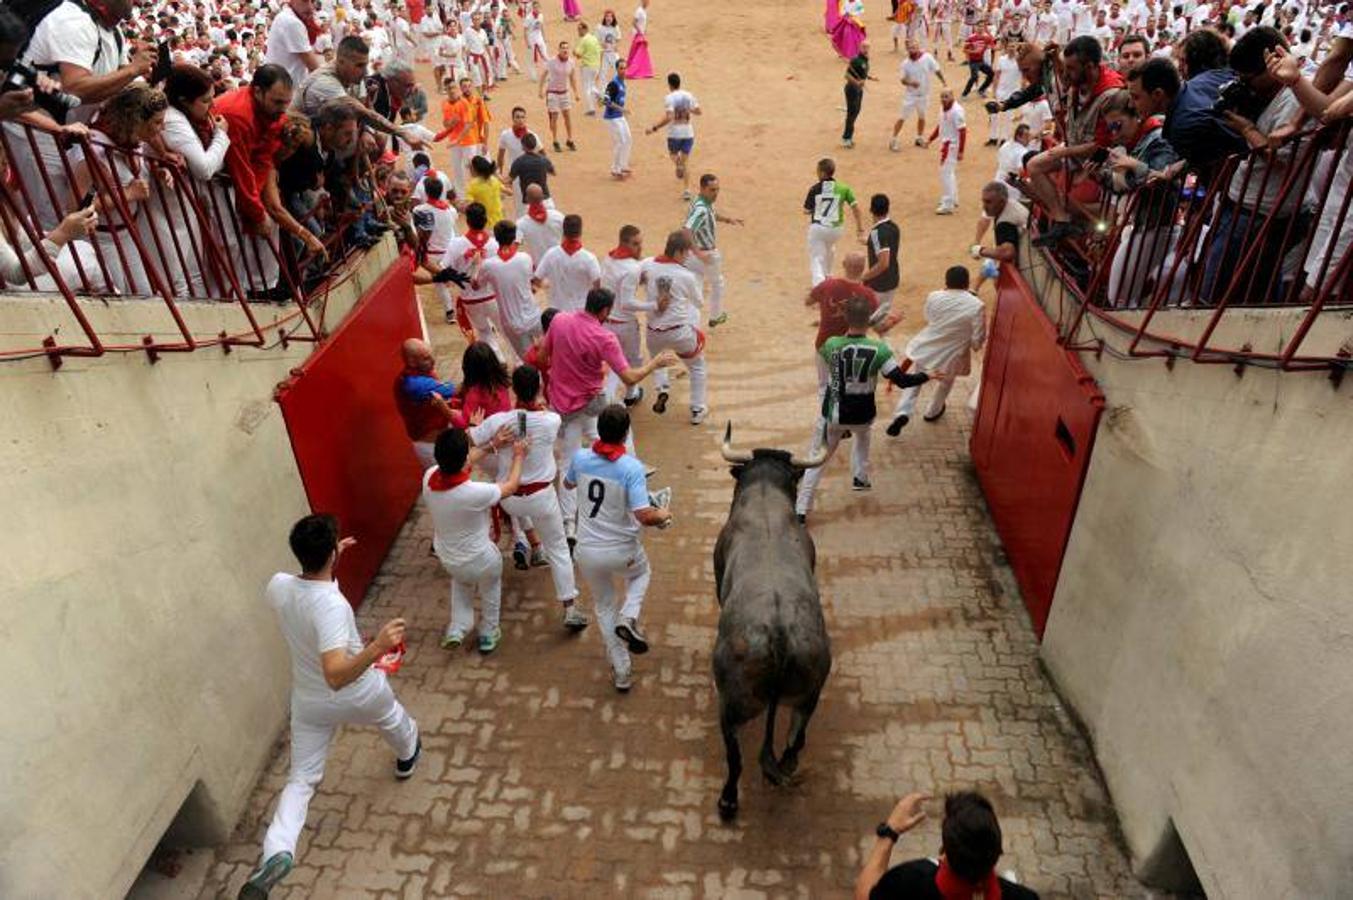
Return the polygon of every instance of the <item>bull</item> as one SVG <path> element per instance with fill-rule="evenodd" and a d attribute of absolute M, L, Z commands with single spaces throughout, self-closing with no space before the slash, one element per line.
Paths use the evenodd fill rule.
<path fill-rule="evenodd" d="M 825 462 L 825 450 L 811 459 L 800 459 L 784 451 L 763 449 L 739 453 L 732 450 L 732 424 L 727 424 L 721 455 L 732 464 L 736 485 L 728 518 L 713 550 L 716 590 L 721 610 L 713 656 L 713 672 L 719 697 L 720 722 L 726 750 L 728 775 L 717 806 L 725 822 L 736 816 L 742 763 L 737 729 L 766 710 L 766 731 L 758 762 L 766 778 L 775 786 L 785 785 L 794 773 L 806 740 L 806 729 L 831 668 L 831 652 L 815 577 L 815 546 L 796 516 L 794 505 L 797 484 L 804 471 Z M 793 709 L 786 750 L 777 760 L 773 747 L 776 710 L 781 703 Z"/>

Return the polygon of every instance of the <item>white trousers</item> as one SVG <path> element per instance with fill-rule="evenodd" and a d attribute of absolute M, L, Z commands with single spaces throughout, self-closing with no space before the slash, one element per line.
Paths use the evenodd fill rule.
<path fill-rule="evenodd" d="M 701 261 L 694 252 L 688 254 L 685 266 L 696 274 L 705 286 L 708 313 L 711 320 L 721 314 L 725 287 L 725 280 L 722 269 L 722 256 L 718 249 L 705 251 L 709 261 Z"/>
<path fill-rule="evenodd" d="M 604 324 L 606 328 L 616 335 L 624 355 L 630 367 L 637 368 L 643 365 L 639 323 L 635 321 L 618 322 L 609 320 Z M 607 371 L 605 393 L 618 401 L 622 398 L 636 397 L 640 389 L 639 385 L 626 386 L 614 372 Z"/>
<path fill-rule="evenodd" d="M 694 326 L 684 325 L 665 331 L 647 330 L 647 347 L 650 354 L 656 355 L 669 348 L 681 357 L 690 377 L 690 406 L 692 410 L 707 408 L 707 368 L 703 350 L 697 353 L 698 335 Z M 655 373 L 656 387 L 661 392 L 670 392 L 670 379 L 667 371 L 664 367 Z"/>
<path fill-rule="evenodd" d="M 943 160 L 940 165 L 939 175 L 941 194 L 939 205 L 947 209 L 953 209 L 957 207 L 959 202 L 957 178 L 956 174 L 957 164 L 957 148 L 951 143 L 947 143 L 942 153 Z"/>
<path fill-rule="evenodd" d="M 585 444 L 589 446 L 598 438 L 597 418 L 608 403 L 607 396 L 603 393 L 593 397 L 586 406 L 573 412 L 561 415 L 562 422 L 556 448 L 556 463 L 561 474 L 567 471 L 574 453 Z M 562 477 L 559 482 L 559 503 L 565 528 L 571 534 L 576 518 L 576 488 L 565 488 Z"/>
<path fill-rule="evenodd" d="M 831 275 L 834 265 L 834 249 L 842 234 L 841 226 L 830 227 L 814 223 L 809 225 L 807 235 L 807 242 L 810 270 L 811 284 L 815 287 Z"/>
<path fill-rule="evenodd" d="M 931 374 L 927 384 L 935 385 L 931 400 L 925 412 L 925 416 L 935 416 L 942 410 L 955 381 L 955 376 Z M 913 416 L 920 392 L 923 385 L 919 385 L 902 389 L 893 417 L 900 415 Z"/>
<path fill-rule="evenodd" d="M 599 69 L 583 66 L 579 68 L 581 84 L 582 106 L 585 112 L 594 114 L 597 104 L 597 84 Z"/>
<path fill-rule="evenodd" d="M 622 117 L 603 119 L 610 133 L 613 146 L 613 153 L 611 167 L 611 174 L 618 175 L 629 169 L 630 159 L 633 143 L 630 127 L 627 118 Z"/>
<path fill-rule="evenodd" d="M 502 337 L 508 330 L 503 326 L 496 300 L 464 303 L 467 316 L 477 335 L 477 339 L 488 343 L 500 359 L 506 361 L 506 357 L 500 345 L 503 341 Z M 446 312 L 453 312 L 456 307 L 455 296 L 446 284 L 436 284 L 437 291 Z"/>
<path fill-rule="evenodd" d="M 630 655 L 626 646 L 614 632 L 620 618 L 639 618 L 651 575 L 651 569 L 642 545 L 636 541 L 632 548 L 593 547 L 579 543 L 576 557 L 579 571 L 593 597 L 596 614 L 606 656 L 613 669 L 620 673 L 630 669 Z M 624 581 L 622 606 L 616 591 L 617 579 Z"/>
<path fill-rule="evenodd" d="M 396 698 L 383 673 L 377 673 L 380 688 L 357 700 L 308 701 L 293 696 L 291 714 L 291 766 L 287 782 L 280 795 L 274 815 L 263 842 L 263 861 L 280 852 L 295 853 L 300 833 L 304 826 L 310 800 L 323 777 L 328 748 L 339 725 L 376 726 L 399 759 L 407 759 L 413 755 L 418 739 L 417 725 Z"/>
<path fill-rule="evenodd" d="M 469 176 L 469 164 L 477 149 L 476 145 L 457 145 L 450 147 L 450 167 L 455 191 L 458 199 L 464 199 Z"/>
<path fill-rule="evenodd" d="M 885 291 L 877 291 L 876 294 L 879 302 L 876 310 L 870 321 L 876 324 L 881 321 L 890 313 L 896 290 L 896 289 Z"/>
<path fill-rule="evenodd" d="M 474 599 L 476 594 L 480 596 L 483 618 L 483 631 L 490 632 L 499 626 L 501 605 L 502 556 L 496 547 L 486 547 L 476 558 L 453 566 L 442 560 L 443 566 L 451 577 L 449 630 L 467 634 L 475 627 Z"/>
<path fill-rule="evenodd" d="M 524 360 L 526 354 L 535 341 L 541 337 L 542 333 L 538 323 L 523 331 L 519 332 L 513 329 L 505 320 L 503 326 L 503 334 L 509 344 L 519 360 Z"/>
<path fill-rule="evenodd" d="M 851 431 L 854 444 L 852 450 L 852 476 L 857 479 L 868 482 L 870 474 L 869 458 L 872 424 L 846 426 L 827 424 L 820 417 L 814 429 L 814 434 L 809 452 L 810 456 L 820 452 L 823 446 L 825 425 L 825 443 L 827 458 L 822 466 L 806 470 L 800 484 L 796 502 L 796 513 L 805 515 L 811 511 L 814 495 L 827 464 L 834 455 L 845 431 Z"/>
<path fill-rule="evenodd" d="M 558 496 L 553 489 L 544 489 L 526 496 L 511 496 L 502 498 L 501 507 L 515 520 L 528 520 L 539 538 L 545 555 L 548 560 L 557 597 L 562 602 L 574 599 L 578 596 L 571 557 L 568 548 Z"/>
<path fill-rule="evenodd" d="M 1123 229 L 1111 263 L 1108 288 L 1108 297 L 1113 307 L 1134 307 L 1142 305 L 1149 295 L 1148 282 L 1163 281 L 1169 274 L 1169 269 L 1162 266 L 1173 243 L 1172 229 L 1168 224 L 1139 231 L 1135 225 L 1127 225 Z"/>

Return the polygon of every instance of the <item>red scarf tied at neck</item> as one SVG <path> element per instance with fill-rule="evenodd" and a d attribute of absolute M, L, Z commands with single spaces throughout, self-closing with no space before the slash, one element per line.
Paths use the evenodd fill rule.
<path fill-rule="evenodd" d="M 564 238 L 560 245 L 562 250 L 569 255 L 573 255 L 583 248 L 581 239 L 573 238 Z"/>
<path fill-rule="evenodd" d="M 528 216 L 534 221 L 538 223 L 544 223 L 548 217 L 548 211 L 543 203 L 532 203 L 528 205 Z"/>
<path fill-rule="evenodd" d="M 459 472 L 448 476 L 439 468 L 429 477 L 428 486 L 432 491 L 448 491 L 468 481 L 471 474 L 467 471 Z"/>
<path fill-rule="evenodd" d="M 631 248 L 625 245 L 619 245 L 608 253 L 609 257 L 613 259 L 636 259 L 636 255 Z"/>
<path fill-rule="evenodd" d="M 479 230 L 467 230 L 463 236 L 469 241 L 472 246 L 464 253 L 464 259 L 469 260 L 477 257 L 481 259 L 485 256 L 485 248 L 491 235 L 487 231 Z"/>
<path fill-rule="evenodd" d="M 592 448 L 594 452 L 608 460 L 613 462 L 617 460 L 626 453 L 626 447 L 622 444 L 616 444 L 608 443 L 598 439 L 593 443 Z"/>
<path fill-rule="evenodd" d="M 993 869 L 980 884 L 975 885 L 960 878 L 949 867 L 946 859 L 941 859 L 935 878 L 935 886 L 945 900 L 1001 900 L 1002 893 L 997 875 Z"/>
<path fill-rule="evenodd" d="M 500 246 L 497 254 L 498 258 L 504 262 L 510 261 L 515 255 L 519 246 L 515 243 L 505 247 Z"/>
<path fill-rule="evenodd" d="M 512 126 L 512 134 L 519 140 L 523 138 L 528 132 L 528 128 L 525 126 Z"/>

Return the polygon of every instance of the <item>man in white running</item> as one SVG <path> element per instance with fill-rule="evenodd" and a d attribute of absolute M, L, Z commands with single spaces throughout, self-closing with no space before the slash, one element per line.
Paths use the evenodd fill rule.
<path fill-rule="evenodd" d="M 582 247 L 583 222 L 580 215 L 570 214 L 563 218 L 563 238 L 560 244 L 547 250 L 536 264 L 536 286 L 548 285 L 548 306 L 563 311 L 576 311 L 584 307 L 588 292 L 600 285 L 601 270 L 596 255 Z"/>
<path fill-rule="evenodd" d="M 530 255 L 519 248 L 516 225 L 509 220 L 501 220 L 494 226 L 494 240 L 498 247 L 494 254 L 485 258 L 480 269 L 480 282 L 493 290 L 504 335 L 519 359 L 523 359 L 531 346 L 541 335 L 539 317 L 540 311 L 533 294 L 534 264 Z"/>
<path fill-rule="evenodd" d="M 520 241 L 534 262 L 538 263 L 550 248 L 556 246 L 562 241 L 564 214 L 548 205 L 541 186 L 534 184 L 527 186 L 525 191 L 526 211 L 517 221 L 517 230 Z"/>
<path fill-rule="evenodd" d="M 516 106 L 511 110 L 511 126 L 502 130 L 499 135 L 496 156 L 496 171 L 503 180 L 511 181 L 508 175 L 514 162 L 525 153 L 522 142 L 526 135 L 533 134 L 527 125 L 527 112 L 524 107 Z M 514 205 L 518 216 L 525 210 L 520 191 L 513 186 Z M 540 139 L 536 136 L 537 145 Z"/>
<path fill-rule="evenodd" d="M 543 67 L 549 55 L 544 34 L 544 21 L 540 2 L 536 0 L 524 17 L 523 26 L 523 33 L 526 50 L 526 68 L 527 78 L 533 82 L 537 82 L 539 68 Z"/>
<path fill-rule="evenodd" d="M 444 198 L 445 184 L 437 175 L 427 175 L 420 184 L 424 193 L 424 200 L 412 209 L 411 218 L 419 235 L 424 260 L 440 260 L 444 255 L 447 247 L 455 236 L 458 214 L 455 208 Z"/>
<path fill-rule="evenodd" d="M 384 623 L 373 642 L 364 646 L 356 626 L 352 607 L 340 591 L 333 572 L 342 552 L 354 543 L 352 538 L 339 539 L 338 521 L 331 515 L 308 515 L 294 524 L 288 541 L 303 570 L 300 575 L 276 573 L 267 586 L 266 599 L 275 611 L 291 657 L 291 769 L 263 843 L 261 864 L 239 891 L 240 900 L 264 900 L 272 888 L 290 871 L 311 798 L 323 777 L 327 750 L 341 724 L 375 726 L 396 753 L 395 777 L 402 780 L 413 774 L 421 749 L 417 725 L 396 698 L 384 673 L 372 665 L 404 643 L 405 621 L 399 617 Z"/>
<path fill-rule="evenodd" d="M 490 444 L 495 436 L 506 430 L 529 442 L 529 447 L 522 463 L 519 483 L 514 493 L 502 496 L 501 507 L 512 517 L 517 543 L 513 551 L 519 567 L 525 565 L 526 547 L 520 536 L 521 529 L 531 529 L 540 543 L 530 557 L 530 565 L 549 564 L 557 597 L 566 617 L 578 595 L 555 482 L 557 470 L 555 446 L 561 427 L 561 416 L 545 407 L 541 392 L 541 378 L 538 369 L 524 364 L 513 370 L 512 381 L 517 409 L 492 414 L 468 433 L 476 446 Z M 500 479 L 511 463 L 504 451 L 500 450 L 498 468 Z"/>
<path fill-rule="evenodd" d="M 634 308 L 642 264 L 642 233 L 636 225 L 623 225 L 619 232 L 617 246 L 608 253 L 601 266 L 601 286 L 612 293 L 615 299 L 614 305 L 604 325 L 617 337 L 629 366 L 638 369 L 643 363 L 639 321 Z M 625 385 L 626 389 L 621 398 L 626 406 L 633 406 L 642 400 L 644 392 L 641 384 Z M 613 397 L 623 383 L 613 371 L 607 375 L 607 395 Z"/>
<path fill-rule="evenodd" d="M 940 176 L 941 198 L 935 214 L 945 215 L 952 214 L 958 207 L 957 164 L 963 160 L 967 137 L 966 121 L 962 107 L 956 103 L 952 90 L 945 89 L 941 94 L 941 111 L 938 124 L 929 137 L 927 144 L 933 143 L 938 137 L 940 144 Z"/>
<path fill-rule="evenodd" d="M 466 431 L 452 426 L 438 436 L 435 447 L 437 465 L 424 473 L 422 495 L 433 521 L 433 551 L 451 578 L 449 622 L 440 645 L 445 649 L 459 648 L 475 625 L 474 598 L 477 593 L 482 605 L 483 623 L 478 635 L 478 650 L 485 655 L 495 652 L 501 641 L 500 627 L 502 555 L 490 535 L 492 509 L 505 497 L 512 497 L 519 488 L 523 461 L 529 447 L 528 439 L 518 437 L 513 429 L 502 429 L 482 445 L 472 447 Z M 511 462 L 496 484 L 471 481 L 471 469 L 483 456 L 504 446 L 512 446 Z"/>
<path fill-rule="evenodd" d="M 834 248 L 841 237 L 846 207 L 850 208 L 855 221 L 857 236 L 862 243 L 866 236 L 861 215 L 853 190 L 835 178 L 836 166 L 834 160 L 824 157 L 817 164 L 818 181 L 809 189 L 803 207 L 810 220 L 807 236 L 811 284 L 814 288 L 831 275 L 834 268 Z"/>
<path fill-rule="evenodd" d="M 634 307 L 647 313 L 647 345 L 650 355 L 669 350 L 685 363 L 690 377 L 690 423 L 700 425 L 707 418 L 707 369 L 704 355 L 705 335 L 697 325 L 703 300 L 699 279 L 684 265 L 692 245 L 683 230 L 670 233 L 662 255 L 645 260 L 641 267 L 640 282 L 645 286 L 645 301 L 635 301 Z M 665 368 L 656 372 L 657 397 L 652 410 L 659 414 L 664 413 L 670 394 L 670 380 Z"/>
<path fill-rule="evenodd" d="M 498 345 L 497 334 L 503 330 L 493 288 L 478 279 L 484 260 L 496 254 L 498 246 L 492 235 L 486 231 L 487 215 L 482 203 L 471 203 L 465 210 L 466 231 L 450 241 L 440 261 L 441 268 L 454 270 L 470 280 L 462 289 L 458 298 L 453 298 L 450 290 L 443 284 L 437 285 L 445 310 L 446 321 L 453 324 L 456 320 L 456 305 L 462 306 L 479 339 L 489 343 L 501 359 L 504 355 Z"/>
<path fill-rule="evenodd" d="M 698 101 L 693 94 L 682 89 L 680 75 L 674 72 L 667 76 L 669 91 L 664 100 L 664 117 L 645 131 L 650 135 L 666 127 L 668 154 L 674 164 L 676 177 L 682 181 L 684 201 L 693 199 L 689 188 L 689 161 L 695 142 L 693 117 L 702 114 Z"/>
<path fill-rule="evenodd" d="M 652 571 L 640 540 L 641 526 L 664 527 L 672 521 L 670 511 L 655 506 L 647 488 L 644 464 L 626 451 L 625 442 L 630 424 L 628 411 L 621 405 L 611 405 L 602 410 L 597 421 L 598 440 L 590 447 L 575 452 L 563 480 L 566 488 L 576 488 L 579 501 L 576 556 L 579 571 L 592 593 L 607 659 L 612 668 L 614 687 L 624 693 L 632 687 L 631 653 L 644 654 L 650 647 L 638 623 Z M 616 579 L 624 581 L 623 604 L 617 604 Z"/>
<path fill-rule="evenodd" d="M 719 180 L 715 174 L 707 173 L 700 177 L 700 190 L 690 207 L 683 227 L 693 248 L 685 263 L 709 289 L 708 323 L 711 330 L 727 321 L 727 313 L 722 310 L 725 281 L 722 270 L 722 255 L 717 246 L 716 223 L 743 225 L 742 219 L 723 216 L 715 210 L 714 205 L 720 190 Z"/>
<path fill-rule="evenodd" d="M 926 115 L 931 79 L 936 77 L 947 87 L 941 67 L 931 54 L 922 51 L 917 41 L 907 40 L 907 58 L 900 64 L 900 79 L 904 87 L 900 114 L 894 125 L 890 147 L 895 152 L 900 150 L 899 136 L 908 116 L 914 113 L 917 117 L 917 122 L 915 142 L 916 146 L 924 146 Z"/>

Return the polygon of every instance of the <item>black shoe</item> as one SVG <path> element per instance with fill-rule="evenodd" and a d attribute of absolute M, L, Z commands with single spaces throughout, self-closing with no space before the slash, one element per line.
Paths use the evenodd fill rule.
<path fill-rule="evenodd" d="M 567 540 L 568 547 L 571 559 L 575 555 L 575 551 L 577 542 L 575 537 L 569 536 Z"/>
<path fill-rule="evenodd" d="M 448 324 L 456 324 L 456 315 L 454 310 L 449 310 L 445 312 L 444 321 Z"/>
<path fill-rule="evenodd" d="M 842 440 L 847 440 L 853 438 L 853 432 L 848 429 L 842 432 L 841 437 Z"/>
<path fill-rule="evenodd" d="M 852 478 L 852 491 L 863 492 L 869 491 L 873 488 L 871 482 L 858 478 Z"/>
<path fill-rule="evenodd" d="M 555 152 L 563 152 L 560 144 L 557 140 L 552 142 L 552 145 Z"/>
<path fill-rule="evenodd" d="M 412 776 L 415 769 L 419 758 L 421 754 L 421 735 L 417 740 L 415 749 L 411 757 L 401 760 L 397 760 L 395 766 L 395 777 L 399 780 L 405 780 Z"/>
<path fill-rule="evenodd" d="M 1032 245 L 1045 248 L 1053 246 L 1065 240 L 1082 235 L 1085 230 L 1083 226 L 1070 222 L 1053 222 L 1047 231 L 1033 240 Z"/>
<path fill-rule="evenodd" d="M 922 420 L 928 423 L 933 423 L 939 420 L 944 414 L 948 405 L 943 403 L 940 409 L 935 415 L 924 415 Z"/>
<path fill-rule="evenodd" d="M 653 411 L 658 414 L 664 414 L 669 397 L 669 392 L 659 390 L 657 398 L 653 406 Z"/>
<path fill-rule="evenodd" d="M 566 147 L 571 151 L 576 151 L 577 147 L 571 139 L 566 142 Z"/>
<path fill-rule="evenodd" d="M 908 415 L 897 415 L 886 428 L 886 434 L 891 437 L 896 437 L 900 434 L 903 427 L 908 423 L 909 419 Z"/>
<path fill-rule="evenodd" d="M 902 374 L 900 379 L 902 383 L 898 386 L 903 389 L 922 385 L 929 380 L 929 376 L 924 373 L 916 372 L 918 373 L 906 373 Z"/>
<path fill-rule="evenodd" d="M 523 543 L 515 543 L 512 556 L 515 568 L 524 571 L 529 569 L 529 549 L 527 545 Z"/>
<path fill-rule="evenodd" d="M 624 397 L 623 403 L 627 407 L 631 407 L 636 405 L 641 402 L 644 396 L 644 390 L 641 386 L 635 395 Z"/>
<path fill-rule="evenodd" d="M 806 514 L 797 514 L 796 516 L 797 520 L 800 525 L 806 525 Z"/>
<path fill-rule="evenodd" d="M 616 635 L 627 644 L 630 652 L 636 654 L 643 654 L 649 651 L 649 645 L 636 620 L 628 617 L 623 619 L 615 628 Z"/>

